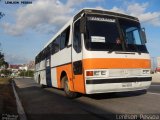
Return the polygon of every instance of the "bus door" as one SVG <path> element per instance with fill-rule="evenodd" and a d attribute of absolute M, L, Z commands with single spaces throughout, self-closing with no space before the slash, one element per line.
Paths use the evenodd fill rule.
<path fill-rule="evenodd" d="M 75 91 L 78 92 L 85 93 L 84 91 L 84 87 L 85 83 L 83 78 L 82 61 L 82 43 L 81 39 L 80 26 L 80 20 L 78 20 L 73 24 L 74 26 L 73 32 L 74 30 L 72 44 L 73 45 L 72 48 L 72 62 L 73 78 L 73 86 Z"/>
<path fill-rule="evenodd" d="M 52 87 L 51 76 L 51 69 L 50 64 L 51 66 L 51 60 L 50 62 L 51 58 L 50 56 L 46 58 L 46 82 L 48 87 Z"/>

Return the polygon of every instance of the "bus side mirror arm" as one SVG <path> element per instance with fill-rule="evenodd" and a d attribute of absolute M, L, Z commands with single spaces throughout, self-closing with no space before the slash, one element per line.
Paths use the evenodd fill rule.
<path fill-rule="evenodd" d="M 142 34 L 142 39 L 143 39 L 146 44 L 147 42 L 145 31 L 145 28 L 142 28 L 141 32 Z"/>

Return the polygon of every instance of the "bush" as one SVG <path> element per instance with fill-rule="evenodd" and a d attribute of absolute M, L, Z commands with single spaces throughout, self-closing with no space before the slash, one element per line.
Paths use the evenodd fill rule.
<path fill-rule="evenodd" d="M 0 73 L 1 74 L 6 75 L 4 76 L 8 76 L 12 74 L 13 73 L 9 70 L 3 69 L 5 70 L 1 70 Z"/>
<path fill-rule="evenodd" d="M 26 71 L 24 70 L 20 72 L 19 76 L 32 77 L 34 76 L 34 71 L 30 70 Z"/>

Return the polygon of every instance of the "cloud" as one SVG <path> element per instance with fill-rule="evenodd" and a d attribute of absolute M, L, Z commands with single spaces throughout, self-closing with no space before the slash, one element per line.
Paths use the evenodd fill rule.
<path fill-rule="evenodd" d="M 127 9 L 127 13 L 129 13 L 131 15 L 135 16 L 139 18 L 141 22 L 146 22 L 151 24 L 155 26 L 159 26 L 160 28 L 160 11 L 158 12 L 146 12 L 148 7 L 149 7 L 149 3 L 143 3 L 141 4 L 137 3 L 133 3 L 135 4 L 130 4 Z"/>
<path fill-rule="evenodd" d="M 43 0 L 38 0 L 34 2 L 33 3 L 33 4 L 26 5 L 25 7 L 22 7 L 17 10 L 15 15 L 16 17 L 16 23 L 14 24 L 7 23 L 3 24 L 3 26 L 6 32 L 12 35 L 20 35 L 24 33 L 27 29 L 31 28 L 33 29 L 38 27 L 39 26 L 50 24 L 51 25 L 61 26 L 63 24 L 70 18 L 70 13 L 73 11 L 71 3 L 69 3 L 69 2 L 65 5 L 59 1 L 55 0 L 49 0 L 41 1 Z"/>
<path fill-rule="evenodd" d="M 16 36 L 23 35 L 27 30 L 31 30 L 32 29 L 38 32 L 49 33 L 58 29 L 68 21 L 71 17 L 77 11 L 77 7 L 81 5 L 82 3 L 93 2 L 101 2 L 104 0 L 79 0 L 75 2 L 75 0 L 67 0 L 66 3 L 62 2 L 59 0 L 36 0 L 31 4 L 18 8 L 15 13 L 15 23 L 9 23 L 7 22 L 3 23 L 2 27 L 4 28 L 5 32 L 11 35 Z M 160 26 L 160 12 L 146 12 L 149 6 L 149 3 L 141 3 L 143 4 L 137 3 L 128 3 L 124 6 L 128 6 L 125 9 L 123 6 L 119 7 L 115 6 L 111 9 L 109 10 L 116 12 L 124 13 L 135 16 L 139 18 L 141 22 L 145 22 L 151 24 L 155 26 Z M 95 8 L 104 9 L 103 7 L 99 6 Z"/>
<path fill-rule="evenodd" d="M 18 55 L 6 54 L 5 56 L 5 60 L 10 64 L 20 64 L 29 63 L 27 62 L 31 60 L 27 58 L 26 58 L 23 56 Z"/>
<path fill-rule="evenodd" d="M 88 2 L 101 2 L 105 0 L 103 0 L 88 0 Z"/>
<path fill-rule="evenodd" d="M 42 26 L 49 26 L 48 29 L 44 29 L 44 33 L 46 31 L 52 31 L 52 29 L 55 30 L 55 28 L 59 28 L 67 22 L 75 12 L 75 9 L 77 5 L 79 5 L 84 2 L 92 2 L 103 1 L 101 0 L 77 0 L 79 1 L 71 0 L 67 0 L 66 3 L 64 3 L 59 0 L 36 0 L 31 4 L 27 5 L 16 10 L 15 16 L 16 20 L 16 23 L 14 24 L 8 23 L 4 23 L 3 26 L 5 32 L 11 35 L 16 36 L 22 35 L 26 30 L 31 29 L 41 31 L 43 30 L 37 30 L 43 28 Z"/>
<path fill-rule="evenodd" d="M 147 10 L 149 7 L 149 3 L 141 3 L 143 4 L 135 3 L 128 3 L 124 6 L 128 6 L 125 8 L 115 6 L 111 9 L 109 10 L 116 12 L 128 14 L 139 18 L 140 21 L 144 23 L 148 23 L 152 25 L 160 27 L 160 11 L 158 12 L 147 12 Z"/>
<path fill-rule="evenodd" d="M 111 9 L 110 10 L 114 12 L 124 13 L 126 12 L 122 9 L 115 6 Z"/>
<path fill-rule="evenodd" d="M 131 3 L 133 4 L 129 4 L 127 8 L 127 12 L 128 12 L 132 14 L 133 13 L 135 15 L 143 14 L 147 8 L 149 4 L 147 3 L 141 3 L 143 4 L 135 3 Z"/>

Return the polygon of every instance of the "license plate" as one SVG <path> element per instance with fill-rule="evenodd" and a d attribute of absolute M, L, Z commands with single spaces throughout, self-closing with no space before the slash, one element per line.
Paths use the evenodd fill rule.
<path fill-rule="evenodd" d="M 122 83 L 122 87 L 132 87 L 132 83 Z"/>

